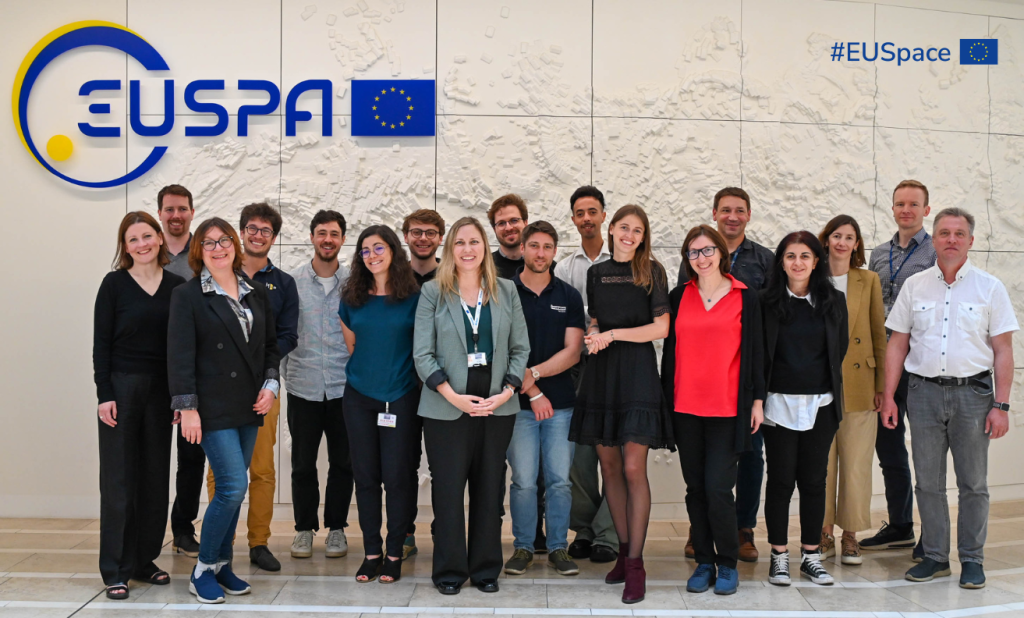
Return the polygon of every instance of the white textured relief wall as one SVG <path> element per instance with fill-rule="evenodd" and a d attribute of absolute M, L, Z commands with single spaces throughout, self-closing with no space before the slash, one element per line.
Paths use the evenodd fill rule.
<path fill-rule="evenodd" d="M 89 352 L 91 300 L 112 252 L 113 229 L 125 209 L 155 210 L 156 191 L 169 182 L 187 185 L 195 194 L 197 220 L 216 214 L 236 223 L 241 205 L 264 199 L 280 209 L 285 222 L 273 259 L 288 270 L 309 259 L 308 221 L 319 208 L 336 208 L 350 221 L 350 245 L 363 227 L 380 222 L 397 228 L 405 214 L 417 208 L 435 208 L 450 222 L 466 214 L 482 217 L 493 198 L 514 191 L 528 200 L 532 220 L 548 219 L 562 235 L 562 255 L 575 249 L 576 233 L 568 218 L 568 196 L 582 183 L 603 189 L 611 210 L 630 202 L 642 204 L 650 213 L 656 253 L 674 278 L 680 264 L 679 245 L 690 226 L 710 220 L 711 198 L 723 185 L 742 185 L 753 197 L 750 236 L 770 247 L 789 230 L 819 228 L 840 211 L 857 217 L 871 248 L 895 232 L 889 207 L 892 188 L 901 178 L 914 177 L 930 186 L 933 209 L 962 205 L 977 216 L 974 262 L 1003 279 L 1024 320 L 1021 237 L 1024 233 L 1024 58 L 1024 9 L 1012 5 L 948 0 L 940 10 L 824 0 L 642 0 L 185 0 L 169 3 L 152 0 L 53 0 L 46 11 L 20 7 L 3 23 L 2 66 L 9 82 L 26 51 L 46 32 L 77 19 L 107 19 L 133 28 L 165 56 L 177 85 L 175 130 L 164 138 L 139 138 L 127 130 L 125 92 L 109 99 L 123 132 L 117 147 L 69 164 L 84 174 L 109 165 L 134 167 L 155 144 L 170 148 L 152 172 L 122 189 L 89 192 L 62 185 L 29 160 L 10 127 L 3 127 L 3 176 L 23 204 L 89 217 L 90 239 L 76 238 L 76 296 L 67 308 L 74 317 L 62 330 L 37 322 L 52 304 L 46 292 L 56 284 L 43 276 L 21 281 L 39 301 L 8 310 L 10 339 L 25 361 L 6 373 L 20 384 L 39 384 L 53 360 L 35 352 L 39 342 L 68 351 L 59 371 L 72 376 L 70 388 L 23 401 L 60 424 L 72 408 L 76 419 L 56 441 L 63 450 L 95 463 Z M 437 135 L 433 138 L 351 138 L 351 79 L 436 79 Z M 304 79 L 331 79 L 333 118 L 325 119 L 318 93 L 302 95 L 298 108 L 314 113 L 293 138 L 285 136 L 283 112 L 250 118 L 248 138 L 237 136 L 237 105 L 266 99 L 232 89 L 238 79 L 265 79 L 280 85 L 282 96 Z M 830 60 L 835 41 L 949 47 L 954 61 L 903 65 Z M 62 72 L 102 69 L 108 78 L 141 79 L 146 124 L 160 123 L 162 79 L 102 53 L 87 50 L 70 56 Z M 183 85 L 195 79 L 226 79 L 222 102 L 231 113 L 228 132 L 217 138 L 185 137 L 184 126 L 211 124 L 213 118 L 186 110 Z M 95 503 L 93 464 L 46 489 L 28 480 L 2 486 L 0 494 L 43 496 L 23 504 L 50 504 L 46 496 L 70 493 Z M 1018 484 L 1024 426 L 993 446 L 992 485 Z M 656 502 L 681 503 L 682 483 L 674 455 L 652 459 Z M 999 38 L 999 66 L 959 66 L 959 38 Z M 1014 408 L 1024 410 L 1024 338 L 1017 337 Z M 13 262 L 39 249 L 20 237 L 5 248 Z M 55 132 L 60 119 L 38 113 L 33 130 Z M 61 83 L 41 80 L 42 100 L 59 99 Z M 30 227 L 32 218 L 4 203 L 4 213 Z M 287 462 L 281 462 L 282 501 L 287 501 Z M 25 421 L 26 431 L 44 440 L 35 425 Z M 331 124 L 333 136 L 321 136 L 322 123 Z M 43 102 L 66 117 L 69 110 Z"/>

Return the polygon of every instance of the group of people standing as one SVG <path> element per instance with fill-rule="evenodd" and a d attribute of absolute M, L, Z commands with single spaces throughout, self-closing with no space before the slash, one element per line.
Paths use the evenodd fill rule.
<path fill-rule="evenodd" d="M 906 574 L 915 582 L 949 574 L 949 521 L 945 498 L 945 456 L 952 449 L 961 493 L 961 587 L 981 587 L 987 509 L 987 444 L 1006 433 L 1015 317 L 1003 284 L 968 262 L 975 220 L 963 209 L 947 208 L 934 217 L 934 240 L 923 229 L 929 210 L 927 187 L 908 179 L 892 195 L 898 234 L 873 252 L 868 270 L 859 224 L 839 214 L 817 236 L 804 230 L 787 234 L 773 252 L 745 236 L 752 208 L 746 191 L 728 186 L 714 196 L 711 225 L 695 226 L 684 239 L 678 285 L 670 292 L 666 270 L 653 256 L 649 219 L 640 205 L 619 207 L 604 234 L 605 200 L 598 188 L 582 186 L 568 200 L 581 246 L 556 265 L 559 235 L 550 222 L 529 220 L 527 204 L 513 193 L 496 199 L 486 216 L 499 245 L 492 254 L 483 222 L 466 216 L 447 228 L 436 211 L 418 210 L 404 219 L 400 237 L 386 225 L 369 226 L 358 235 L 350 271 L 337 260 L 347 234 L 343 215 L 322 209 L 309 224 L 313 258 L 288 275 L 266 258 L 281 229 L 281 216 L 267 204 L 248 205 L 241 213 L 239 232 L 219 217 L 204 220 L 191 235 L 192 196 L 183 186 L 166 186 L 157 197 L 160 223 L 146 212 L 128 212 L 119 230 L 117 259 L 97 294 L 94 354 L 101 450 L 101 570 L 110 599 L 127 599 L 129 578 L 165 585 L 171 577 L 156 566 L 166 523 L 171 427 L 179 422 L 177 495 L 171 514 L 174 549 L 198 557 L 189 587 L 201 602 L 216 603 L 251 588 L 231 571 L 231 542 L 247 488 L 250 561 L 268 571 L 281 569 L 267 545 L 275 482 L 273 455 L 281 382 L 287 391 L 296 532 L 290 555 L 309 558 L 318 522 L 317 449 L 325 435 L 330 459 L 324 518 L 327 557 L 347 555 L 346 521 L 354 485 L 365 554 L 356 581 L 390 583 L 401 579 L 402 561 L 415 553 L 419 450 L 425 445 L 432 481 L 433 582 L 442 594 L 458 594 L 467 579 L 483 592 L 498 592 L 498 574 L 523 575 L 540 552 L 560 575 L 579 574 L 578 559 L 614 563 L 604 581 L 624 584 L 622 602 L 637 603 L 646 595 L 643 551 L 652 505 L 646 465 L 650 448 L 679 450 L 691 529 L 685 552 L 697 562 L 686 589 L 732 595 L 738 587 L 737 561 L 759 558 L 753 535 L 764 473 L 771 584 L 789 585 L 789 507 L 794 490 L 800 488 L 800 573 L 819 585 L 833 583 L 821 560 L 836 554 L 834 525 L 843 529 L 839 551 L 843 564 L 860 564 L 862 550 L 912 548 L 921 561 Z M 876 450 L 884 472 L 890 521 L 869 540 L 855 536 L 870 527 L 871 463 Z M 909 414 L 924 538 L 915 548 L 905 422 Z M 514 552 L 504 562 L 500 535 L 508 465 Z M 210 500 L 198 544 L 194 530 L 204 459 L 210 462 Z M 660 371 L 654 341 L 664 340 Z"/>

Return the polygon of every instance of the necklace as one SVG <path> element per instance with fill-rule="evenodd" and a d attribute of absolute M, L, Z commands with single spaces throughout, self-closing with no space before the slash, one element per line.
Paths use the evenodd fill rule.
<path fill-rule="evenodd" d="M 704 294 L 703 290 L 700 290 L 702 296 L 709 304 L 713 301 L 714 297 L 722 288 L 724 284 L 728 283 L 728 279 L 723 279 L 723 281 L 711 291 L 711 293 L 707 295 Z M 700 287 L 698 284 L 698 290 Z"/>

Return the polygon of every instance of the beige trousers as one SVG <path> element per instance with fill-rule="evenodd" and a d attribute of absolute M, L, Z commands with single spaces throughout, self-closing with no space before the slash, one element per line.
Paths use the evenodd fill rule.
<path fill-rule="evenodd" d="M 836 525 L 845 532 L 856 532 L 871 529 L 870 508 L 872 489 L 872 468 L 878 419 L 878 412 L 869 411 L 845 413 L 829 452 L 826 488 L 826 506 L 824 526 Z"/>

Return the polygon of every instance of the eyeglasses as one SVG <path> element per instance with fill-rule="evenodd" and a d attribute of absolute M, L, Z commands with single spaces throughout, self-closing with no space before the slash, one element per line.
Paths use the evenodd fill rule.
<path fill-rule="evenodd" d="M 387 246 L 381 244 L 373 245 L 373 253 L 378 256 L 383 255 Z M 366 259 L 370 257 L 371 251 L 370 249 L 364 248 L 359 253 L 362 258 Z"/>
<path fill-rule="evenodd" d="M 273 229 L 269 228 L 260 228 L 253 225 L 250 225 L 244 228 L 247 233 L 251 236 L 255 236 L 258 234 L 265 238 L 271 238 L 274 234 Z"/>
<path fill-rule="evenodd" d="M 708 257 L 712 257 L 715 253 L 718 247 L 714 246 L 707 246 L 700 249 L 686 251 L 686 256 L 689 260 L 693 260 L 697 259 L 701 255 Z"/>
<path fill-rule="evenodd" d="M 229 236 L 224 236 L 217 240 L 206 239 L 201 244 L 204 250 L 208 252 L 211 252 L 215 250 L 218 244 L 223 248 L 227 248 L 233 246 L 233 238 Z"/>
<path fill-rule="evenodd" d="M 512 218 L 507 220 L 498 222 L 494 224 L 494 229 L 503 229 L 506 227 L 511 226 L 513 227 L 517 225 L 522 222 L 522 218 Z"/>
<path fill-rule="evenodd" d="M 409 230 L 408 234 L 414 239 L 418 239 L 425 236 L 427 239 L 432 240 L 436 239 L 439 235 L 439 231 L 431 229 L 427 230 L 414 228 Z"/>

